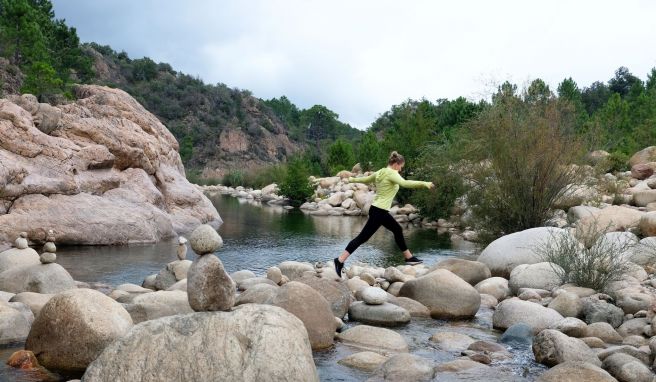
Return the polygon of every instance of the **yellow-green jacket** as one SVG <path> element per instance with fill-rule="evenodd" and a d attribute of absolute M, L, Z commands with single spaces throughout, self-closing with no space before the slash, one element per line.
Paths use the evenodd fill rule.
<path fill-rule="evenodd" d="M 400 186 L 406 188 L 430 188 L 430 182 L 407 180 L 403 179 L 397 171 L 391 168 L 387 167 L 381 169 L 370 175 L 365 177 L 350 177 L 348 182 L 355 183 L 370 183 L 374 182 L 376 187 L 376 194 L 372 205 L 379 208 L 386 210 L 390 209 L 394 198 L 398 191 Z"/>

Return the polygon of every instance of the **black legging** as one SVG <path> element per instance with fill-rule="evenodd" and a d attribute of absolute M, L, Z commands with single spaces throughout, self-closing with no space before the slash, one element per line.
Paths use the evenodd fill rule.
<path fill-rule="evenodd" d="M 404 238 L 400 224 L 390 215 L 388 211 L 371 205 L 369 212 L 369 218 L 359 235 L 348 244 L 345 250 L 351 255 L 360 245 L 369 240 L 372 235 L 376 232 L 381 225 L 393 233 L 397 245 L 401 251 L 406 251 L 407 247 Z"/>

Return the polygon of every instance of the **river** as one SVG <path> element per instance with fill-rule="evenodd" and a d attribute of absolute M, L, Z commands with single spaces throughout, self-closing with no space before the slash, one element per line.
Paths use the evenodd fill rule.
<path fill-rule="evenodd" d="M 286 260 L 317 262 L 329 260 L 338 255 L 363 226 L 367 219 L 360 217 L 310 216 L 298 210 L 286 210 L 278 206 L 261 206 L 254 202 L 217 194 L 210 197 L 225 223 L 218 230 L 224 241 L 224 247 L 217 253 L 229 273 L 246 268 L 262 275 L 270 267 Z M 57 262 L 66 268 L 75 280 L 116 286 L 125 283 L 141 284 L 146 276 L 160 271 L 167 263 L 176 259 L 176 240 L 154 244 L 106 247 L 64 247 L 58 249 Z M 457 358 L 457 354 L 440 351 L 427 339 L 437 330 L 447 330 L 465 333 L 477 339 L 495 341 L 499 334 L 491 328 L 491 309 L 482 309 L 474 320 L 458 322 L 415 319 L 400 331 L 408 341 L 411 352 L 441 362 Z M 428 265 L 453 256 L 471 259 L 472 250 L 452 248 L 448 235 L 438 235 L 435 229 L 410 228 L 404 231 L 410 249 Z M 391 233 L 382 228 L 350 258 L 349 262 L 361 261 L 381 266 L 402 264 L 402 256 L 396 247 Z M 367 378 L 367 374 L 338 365 L 336 361 L 358 350 L 339 344 L 331 350 L 314 353 L 321 381 L 359 381 Z M 514 359 L 496 368 L 503 371 L 503 379 L 531 380 L 544 369 L 533 362 L 530 349 L 513 349 Z M 21 348 L 21 344 L 0 348 L 0 381 L 38 381 L 43 379 L 30 373 L 8 369 L 4 364 L 12 352 Z M 189 250 L 188 258 L 192 260 L 196 256 Z M 470 374 L 466 379 L 477 378 Z"/>

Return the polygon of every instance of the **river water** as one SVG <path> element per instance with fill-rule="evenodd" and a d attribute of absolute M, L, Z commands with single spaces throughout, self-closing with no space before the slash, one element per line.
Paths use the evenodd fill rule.
<path fill-rule="evenodd" d="M 363 226 L 366 220 L 362 217 L 350 217 L 310 216 L 298 210 L 289 211 L 277 206 L 261 206 L 254 202 L 217 194 L 210 197 L 225 222 L 218 230 L 224 241 L 224 247 L 217 253 L 229 273 L 246 268 L 262 275 L 270 267 L 286 260 L 317 262 L 329 260 L 338 255 Z M 75 280 L 116 286 L 125 283 L 140 284 L 146 276 L 160 271 L 167 263 L 176 259 L 176 241 L 172 240 L 155 244 L 107 247 L 66 247 L 58 249 L 57 262 L 66 268 Z M 447 330 L 465 333 L 477 339 L 494 341 L 500 334 L 491 329 L 491 310 L 481 309 L 476 319 L 464 322 L 449 322 L 433 320 L 414 320 L 400 331 L 410 345 L 411 352 L 441 362 L 455 359 L 459 355 L 437 350 L 427 339 L 437 330 Z M 435 229 L 421 229 L 411 228 L 404 231 L 409 248 L 429 265 L 449 257 L 472 258 L 472 249 L 452 248 L 448 235 L 438 235 Z M 359 248 L 348 262 L 360 261 L 381 266 L 402 264 L 402 256 L 396 247 L 391 233 L 381 228 L 370 241 Z M 336 361 L 358 350 L 339 344 L 331 350 L 314 353 L 321 381 L 358 381 L 368 379 L 368 374 L 338 365 Z M 512 349 L 514 359 L 494 368 L 501 373 L 499 380 L 531 380 L 544 369 L 534 363 L 529 349 Z M 8 369 L 4 364 L 12 352 L 21 348 L 21 344 L 0 348 L 0 381 L 43 381 L 42 375 Z M 490 380 L 490 373 L 483 375 L 468 375 L 465 379 Z M 460 380 L 460 376 L 444 376 L 439 379 Z M 192 260 L 196 256 L 189 250 L 188 258 Z"/>

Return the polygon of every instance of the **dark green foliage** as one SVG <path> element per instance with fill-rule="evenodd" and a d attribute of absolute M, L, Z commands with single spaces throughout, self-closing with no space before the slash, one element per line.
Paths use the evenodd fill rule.
<path fill-rule="evenodd" d="M 629 94 L 634 86 L 635 85 L 642 86 L 642 81 L 638 78 L 631 74 L 628 68 L 622 66 L 616 70 L 615 75 L 612 79 L 609 80 L 608 85 L 610 91 L 618 94 L 623 97 Z"/>
<path fill-rule="evenodd" d="M 350 170 L 355 163 L 355 157 L 351 143 L 339 137 L 328 149 L 328 155 L 327 164 L 330 170 L 331 176 L 343 170 Z"/>
<path fill-rule="evenodd" d="M 290 199 L 292 205 L 298 206 L 307 200 L 313 193 L 313 189 L 308 180 L 310 174 L 308 167 L 308 163 L 300 157 L 293 157 L 288 163 L 286 176 L 280 186 L 281 194 Z"/>
<path fill-rule="evenodd" d="M 357 147 L 357 162 L 361 164 L 363 171 L 370 171 L 383 166 L 385 158 L 383 157 L 380 144 L 377 139 L 375 134 L 371 131 L 369 131 L 363 135 Z"/>
<path fill-rule="evenodd" d="M 241 171 L 237 170 L 233 170 L 233 171 L 228 172 L 223 178 L 221 183 L 225 186 L 232 187 L 243 186 L 244 184 L 244 175 Z"/>
<path fill-rule="evenodd" d="M 31 64 L 26 71 L 26 78 L 21 91 L 25 93 L 35 94 L 40 96 L 49 95 L 61 92 L 62 80 L 57 75 L 55 70 L 46 62 L 37 61 Z"/>
<path fill-rule="evenodd" d="M 608 171 L 615 172 L 619 172 L 629 170 L 628 162 L 629 160 L 629 156 L 619 151 L 616 151 L 611 153 L 607 160 L 608 160 Z"/>

